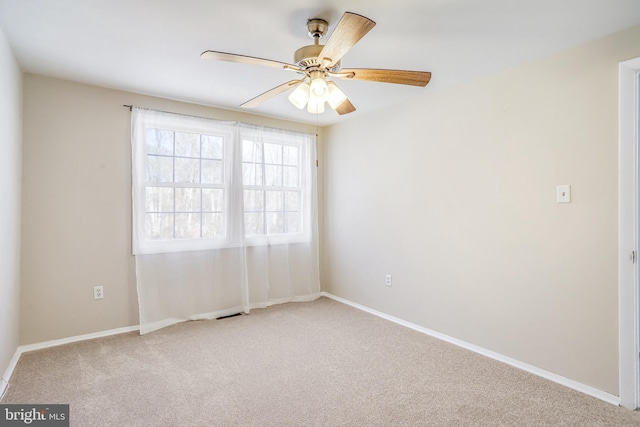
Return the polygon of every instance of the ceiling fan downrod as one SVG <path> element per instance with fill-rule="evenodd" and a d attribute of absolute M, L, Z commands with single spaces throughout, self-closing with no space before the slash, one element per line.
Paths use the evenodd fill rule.
<path fill-rule="evenodd" d="M 318 61 L 318 57 L 325 46 L 319 44 L 319 40 L 325 36 L 328 30 L 328 22 L 322 19 L 309 19 L 307 22 L 308 36 L 314 40 L 314 44 L 305 46 L 297 50 L 294 54 L 294 63 L 300 67 L 304 71 L 309 71 L 313 69 L 321 70 L 336 73 L 340 70 L 340 63 L 338 62 L 329 69 L 325 69 L 322 64 Z"/>

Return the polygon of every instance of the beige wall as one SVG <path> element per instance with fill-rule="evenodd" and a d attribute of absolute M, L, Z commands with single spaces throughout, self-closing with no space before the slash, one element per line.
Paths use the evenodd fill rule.
<path fill-rule="evenodd" d="M 640 55 L 640 26 L 577 48 L 452 89 L 437 92 L 426 89 L 416 101 L 327 128 L 326 133 L 324 290 L 364 305 L 617 395 L 618 391 L 617 222 L 617 132 L 618 62 Z M 572 184 L 572 204 L 555 203 L 557 184 Z M 384 274 L 393 274 L 393 288 L 385 287 Z"/>
<path fill-rule="evenodd" d="M 234 120 L 314 133 L 314 127 L 236 112 L 183 103 L 27 74 L 24 78 L 24 167 L 23 211 L 22 290 L 20 339 L 21 345 L 139 324 L 135 282 L 135 268 L 131 250 L 131 186 L 130 111 L 121 105 L 126 104 L 225 120 Z M 95 285 L 104 285 L 104 300 L 93 300 L 92 293 Z"/>
<path fill-rule="evenodd" d="M 20 259 L 21 154 L 22 148 L 22 75 L 3 33 L 0 28 L 0 207 L 0 375 L 4 374 L 18 346 L 19 339 Z M 5 384 L 0 379 L 0 395 Z"/>

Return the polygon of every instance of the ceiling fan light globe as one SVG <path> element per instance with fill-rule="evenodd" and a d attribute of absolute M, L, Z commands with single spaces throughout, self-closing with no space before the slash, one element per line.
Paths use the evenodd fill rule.
<path fill-rule="evenodd" d="M 310 87 L 310 94 L 312 98 L 316 98 L 318 100 L 322 100 L 322 102 L 326 101 L 329 95 L 329 89 L 325 80 L 319 77 L 312 80 Z"/>
<path fill-rule="evenodd" d="M 309 113 L 316 114 L 321 114 L 324 112 L 325 108 L 325 103 L 326 102 L 311 98 L 307 106 L 307 110 Z"/>
<path fill-rule="evenodd" d="M 309 85 L 306 83 L 302 83 L 290 94 L 288 98 L 291 103 L 296 107 L 300 109 L 303 109 L 307 103 L 309 99 Z"/>
<path fill-rule="evenodd" d="M 334 82 L 330 81 L 326 83 L 328 83 L 328 91 L 329 93 L 327 101 L 331 107 L 331 108 L 335 109 L 347 99 L 346 95 L 342 92 Z"/>

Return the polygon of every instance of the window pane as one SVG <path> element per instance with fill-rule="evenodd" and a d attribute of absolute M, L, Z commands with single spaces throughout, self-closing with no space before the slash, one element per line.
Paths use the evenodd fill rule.
<path fill-rule="evenodd" d="M 297 166 L 299 163 L 299 151 L 298 147 L 290 146 L 283 146 L 283 164 L 288 165 Z"/>
<path fill-rule="evenodd" d="M 201 232 L 200 227 L 200 219 L 201 215 L 198 213 L 190 213 L 186 214 L 175 214 L 175 238 L 196 238 L 200 237 Z"/>
<path fill-rule="evenodd" d="M 224 190 L 220 189 L 202 189 L 202 212 L 222 212 L 224 205 Z"/>
<path fill-rule="evenodd" d="M 165 187 L 145 187 L 146 209 L 145 207 L 146 212 L 174 212 L 174 189 Z"/>
<path fill-rule="evenodd" d="M 265 157 L 264 164 L 282 164 L 282 145 L 278 144 L 272 144 L 264 143 L 264 159 Z"/>
<path fill-rule="evenodd" d="M 223 138 L 219 136 L 202 135 L 202 149 L 201 153 L 203 158 L 212 159 L 223 159 Z"/>
<path fill-rule="evenodd" d="M 285 210 L 288 211 L 299 211 L 300 209 L 300 196 L 298 192 L 292 191 L 288 191 L 286 192 L 285 193 Z"/>
<path fill-rule="evenodd" d="M 302 228 L 301 223 L 301 217 L 299 213 L 295 212 L 289 212 L 285 213 L 287 229 L 287 233 L 294 233 L 301 232 Z"/>
<path fill-rule="evenodd" d="M 244 208 L 245 212 L 250 211 L 257 211 L 262 212 L 264 209 L 264 192 L 256 190 L 244 190 Z"/>
<path fill-rule="evenodd" d="M 244 217 L 245 215 L 245 235 L 255 235 L 264 234 L 264 228 L 263 213 L 257 213 L 245 212 Z"/>
<path fill-rule="evenodd" d="M 284 197 L 283 192 L 279 191 L 266 191 L 266 211 L 282 211 L 284 206 Z"/>
<path fill-rule="evenodd" d="M 146 128 L 145 131 L 145 140 L 146 152 L 149 154 L 159 154 L 173 156 L 173 131 Z"/>
<path fill-rule="evenodd" d="M 299 181 L 298 168 L 296 167 L 285 166 L 283 169 L 284 186 L 289 187 L 299 187 Z"/>
<path fill-rule="evenodd" d="M 145 182 L 173 182 L 173 157 L 162 157 L 154 155 L 148 155 L 145 170 Z"/>
<path fill-rule="evenodd" d="M 263 185 L 263 172 L 262 165 L 249 163 L 243 163 L 243 181 L 244 185 Z"/>
<path fill-rule="evenodd" d="M 282 186 L 282 166 L 265 165 L 265 185 L 270 186 Z"/>
<path fill-rule="evenodd" d="M 175 188 L 176 202 L 176 212 L 199 212 L 201 207 L 201 190 L 197 188 Z"/>
<path fill-rule="evenodd" d="M 211 238 L 220 238 L 225 237 L 224 228 L 224 214 L 220 213 L 212 213 L 208 214 L 202 214 L 202 237 Z"/>
<path fill-rule="evenodd" d="M 243 161 L 247 162 L 262 163 L 262 152 L 260 144 L 256 143 L 252 141 L 243 141 Z"/>
<path fill-rule="evenodd" d="M 207 184 L 224 184 L 223 175 L 223 162 L 218 160 L 202 160 L 202 183 Z"/>
<path fill-rule="evenodd" d="M 175 182 L 200 183 L 200 160 L 194 159 L 175 158 Z"/>
<path fill-rule="evenodd" d="M 200 143 L 198 134 L 181 132 L 175 132 L 175 156 L 195 157 L 200 158 Z"/>
<path fill-rule="evenodd" d="M 276 234 L 284 232 L 284 215 L 281 213 L 271 212 L 267 212 L 266 216 L 267 220 L 267 234 Z"/>
<path fill-rule="evenodd" d="M 154 214 L 145 214 L 145 238 L 152 240 L 156 240 L 173 239 L 173 214 Z"/>

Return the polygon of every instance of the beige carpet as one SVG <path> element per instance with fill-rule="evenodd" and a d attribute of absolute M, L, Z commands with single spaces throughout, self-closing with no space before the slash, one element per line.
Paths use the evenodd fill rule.
<path fill-rule="evenodd" d="M 19 362 L 2 403 L 69 403 L 72 426 L 487 426 L 560 426 L 613 426 L 640 425 L 640 414 L 614 406 L 519 370 L 435 339 L 326 298 L 309 303 L 292 303 L 254 311 L 249 315 L 220 320 L 183 323 L 143 336 L 131 333 L 72 344 L 24 354 Z"/>

